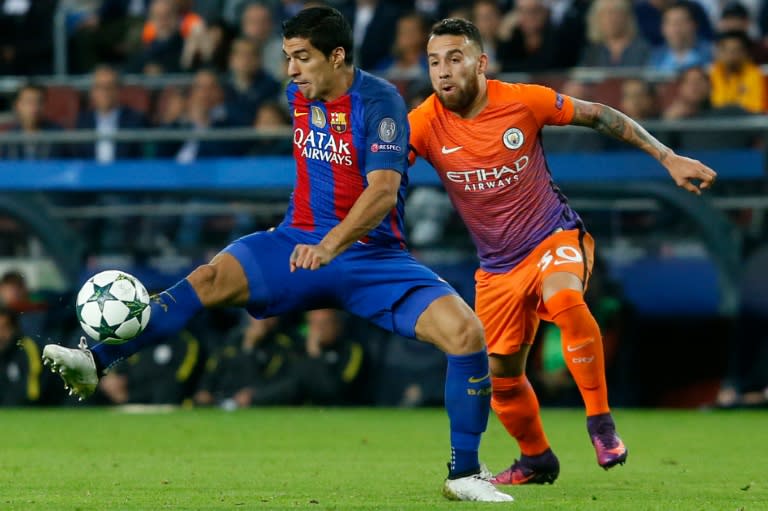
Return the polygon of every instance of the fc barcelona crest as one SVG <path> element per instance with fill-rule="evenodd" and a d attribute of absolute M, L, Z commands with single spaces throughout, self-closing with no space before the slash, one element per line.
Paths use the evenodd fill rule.
<path fill-rule="evenodd" d="M 316 106 L 311 106 L 311 121 L 313 125 L 320 129 L 324 128 L 326 125 L 326 118 L 325 114 L 322 109 Z"/>
<path fill-rule="evenodd" d="M 331 112 L 330 125 L 335 132 L 339 133 L 344 133 L 347 128 L 347 121 L 346 112 Z"/>

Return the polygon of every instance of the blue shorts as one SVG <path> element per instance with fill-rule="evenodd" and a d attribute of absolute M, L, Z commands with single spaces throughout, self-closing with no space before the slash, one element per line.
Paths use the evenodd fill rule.
<path fill-rule="evenodd" d="M 289 228 L 279 228 L 271 231 L 258 232 L 236 240 L 223 250 L 240 261 L 248 280 L 250 295 L 247 309 L 254 316 L 259 318 L 282 315 L 289 312 L 322 308 L 340 308 L 369 320 L 380 327 L 407 337 L 415 338 L 415 324 L 422 312 L 437 298 L 457 293 L 452 287 L 429 269 L 416 261 L 410 253 L 400 248 L 389 248 L 355 243 L 326 266 L 314 271 L 304 269 L 290 273 L 289 258 L 296 244 L 314 244 L 319 241 L 316 235 Z"/>

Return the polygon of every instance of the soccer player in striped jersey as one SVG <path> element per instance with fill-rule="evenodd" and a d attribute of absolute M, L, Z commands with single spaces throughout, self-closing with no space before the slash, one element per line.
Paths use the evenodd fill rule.
<path fill-rule="evenodd" d="M 608 403 L 601 333 L 583 298 L 593 264 L 593 241 L 580 218 L 553 182 L 542 149 L 540 134 L 543 125 L 586 125 L 644 150 L 661 162 L 678 185 L 696 194 L 712 185 L 717 174 L 700 162 L 677 155 L 625 115 L 607 106 L 568 97 L 542 86 L 506 83 L 486 78 L 487 60 L 477 28 L 465 19 L 446 19 L 434 25 L 428 44 L 428 66 L 434 93 L 409 114 L 412 153 L 426 159 L 436 170 L 476 245 L 481 265 L 476 274 L 476 312 L 485 326 L 493 384 L 492 406 L 506 429 L 518 442 L 522 457 L 491 480 L 497 484 L 553 483 L 559 473 L 559 463 L 543 431 L 537 398 L 525 375 L 526 360 L 540 319 L 554 322 L 560 329 L 566 363 L 581 393 L 586 409 L 588 434 L 595 449 L 599 465 L 606 469 L 625 462 L 628 451 L 617 433 Z"/>
<path fill-rule="evenodd" d="M 176 285 L 155 297 L 148 329 L 123 345 L 98 344 L 89 350 L 82 340 L 80 350 L 47 345 L 43 357 L 58 370 L 72 391 L 84 397 L 94 391 L 100 373 L 118 361 L 171 335 L 203 308 L 222 306 L 243 306 L 260 319 L 299 310 L 333 307 L 346 309 L 390 331 L 435 344 L 447 353 L 446 406 L 450 424 L 451 460 L 442 492 L 450 499 L 502 502 L 514 500 L 483 478 L 477 452 L 490 410 L 491 382 L 482 326 L 472 310 L 447 283 L 407 253 L 403 231 L 403 195 L 407 180 L 408 129 L 406 105 L 392 85 L 352 66 L 352 29 L 339 12 L 330 8 L 307 8 L 284 23 L 283 47 L 291 80 L 287 93 L 292 116 L 296 183 L 284 221 L 274 230 L 254 233 L 237 240 Z"/>

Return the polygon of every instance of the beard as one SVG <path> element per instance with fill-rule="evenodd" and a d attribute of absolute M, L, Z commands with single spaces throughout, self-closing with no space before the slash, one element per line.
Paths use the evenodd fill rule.
<path fill-rule="evenodd" d="M 462 89 L 457 89 L 458 92 L 454 93 L 451 97 L 446 98 L 442 90 L 437 90 L 437 96 L 440 101 L 448 110 L 461 113 L 469 109 L 469 108 L 476 99 L 479 92 L 479 85 L 477 79 L 472 79 L 467 82 L 466 86 Z"/>

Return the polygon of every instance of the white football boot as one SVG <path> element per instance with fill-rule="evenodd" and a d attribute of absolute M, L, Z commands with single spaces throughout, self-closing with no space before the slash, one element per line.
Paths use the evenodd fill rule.
<path fill-rule="evenodd" d="M 455 479 L 446 479 L 443 488 L 443 495 L 450 500 L 465 501 L 494 502 L 511 502 L 515 500 L 511 495 L 497 490 L 491 483 L 484 479 L 482 474 L 479 473 L 464 477 Z"/>
<path fill-rule="evenodd" d="M 59 374 L 65 384 L 65 388 L 69 390 L 70 395 L 77 395 L 81 401 L 93 394 L 98 383 L 97 369 L 91 352 L 86 342 L 85 337 L 81 337 L 79 348 L 66 348 L 59 345 L 49 344 L 45 346 L 42 356 L 44 365 L 50 365 L 51 371 Z"/>

